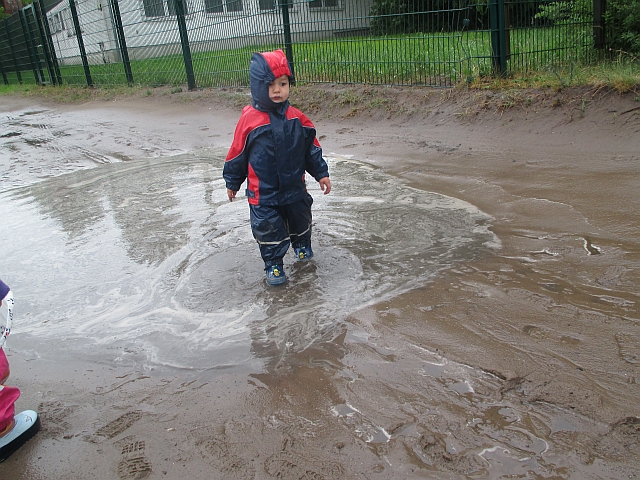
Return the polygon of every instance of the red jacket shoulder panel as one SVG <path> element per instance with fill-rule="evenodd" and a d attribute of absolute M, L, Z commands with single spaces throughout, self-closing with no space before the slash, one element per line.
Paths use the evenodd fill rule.
<path fill-rule="evenodd" d="M 251 106 L 247 106 L 243 108 L 242 113 L 235 130 L 233 142 L 226 157 L 226 161 L 232 160 L 241 154 L 245 147 L 247 139 L 250 133 L 257 128 L 264 125 L 268 125 L 270 122 L 268 113 L 259 111 Z"/>
<path fill-rule="evenodd" d="M 315 128 L 314 125 L 308 117 L 300 110 L 290 105 L 286 112 L 287 119 L 291 119 L 298 118 L 301 122 L 304 127 Z"/>
<path fill-rule="evenodd" d="M 288 120 L 294 119 L 295 118 L 299 119 L 303 127 L 307 128 L 311 128 L 315 130 L 315 127 L 311 120 L 300 110 L 290 105 L 286 112 L 286 116 Z M 314 135 L 314 145 L 320 148 L 320 144 L 317 138 Z"/>

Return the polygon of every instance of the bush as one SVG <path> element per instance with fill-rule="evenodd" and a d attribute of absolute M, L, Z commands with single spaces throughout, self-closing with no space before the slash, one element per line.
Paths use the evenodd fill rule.
<path fill-rule="evenodd" d="M 640 0 L 608 0 L 605 15 L 605 30 L 610 48 L 613 50 L 627 52 L 636 56 L 640 55 Z"/>
<path fill-rule="evenodd" d="M 420 32 L 448 32 L 462 29 L 466 18 L 468 18 L 471 8 L 468 0 L 374 0 L 371 9 L 371 31 L 376 35 L 410 34 Z M 476 2 L 481 6 L 488 0 L 478 0 Z"/>

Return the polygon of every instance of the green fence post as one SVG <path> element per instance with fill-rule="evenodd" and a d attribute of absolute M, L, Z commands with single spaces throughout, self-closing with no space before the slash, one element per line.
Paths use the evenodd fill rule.
<path fill-rule="evenodd" d="M 88 87 L 93 87 L 93 83 L 91 75 L 82 34 L 76 7 L 75 0 L 69 0 L 69 5 L 74 26 L 74 29 L 83 66 Z"/>
<path fill-rule="evenodd" d="M 291 84 L 295 86 L 295 79 L 294 64 L 292 46 L 291 30 L 290 26 L 289 9 L 289 2 L 292 0 L 282 0 L 282 14 L 284 31 L 285 47 L 285 52 L 288 62 L 290 66 L 292 76 Z"/>
<path fill-rule="evenodd" d="M 51 53 L 49 49 L 49 44 L 43 23 L 46 23 L 46 18 L 43 19 L 40 1 L 36 1 L 32 4 L 34 11 L 34 17 L 41 43 L 46 65 L 50 80 L 53 85 L 57 85 L 57 77 L 56 77 L 51 57 Z"/>
<path fill-rule="evenodd" d="M 0 73 L 2 74 L 3 80 L 5 85 L 9 85 L 8 77 L 7 76 L 4 68 L 4 64 L 2 60 L 2 56 L 0 56 Z M 5 22 L 4 20 L 3 23 Z"/>
<path fill-rule="evenodd" d="M 33 39 L 27 22 L 25 10 L 30 7 L 26 7 L 18 11 L 18 12 L 23 32 L 31 65 L 33 71 L 36 84 L 41 85 L 44 83 L 43 74 L 39 66 L 38 57 L 37 52 L 34 51 L 35 47 L 33 43 Z"/>
<path fill-rule="evenodd" d="M 506 75 L 507 71 L 507 36 L 505 14 L 506 13 L 504 0 L 490 0 L 489 9 L 489 19 L 491 34 L 492 62 L 494 73 L 500 76 Z"/>
<path fill-rule="evenodd" d="M 118 42 L 128 84 L 131 86 L 134 82 L 126 44 L 124 32 L 118 2 L 118 0 L 110 0 L 110 4 L 115 26 Z"/>
<path fill-rule="evenodd" d="M 196 85 L 188 37 L 185 19 L 184 5 L 183 0 L 173 0 L 174 2 L 176 14 L 182 49 L 187 79 L 188 89 L 193 91 L 196 87 Z"/>
<path fill-rule="evenodd" d="M 7 76 L 4 68 L 4 64 L 2 60 L 2 58 L 0 55 L 0 73 L 2 74 L 4 83 L 5 85 L 9 85 L 8 78 Z M 7 21 L 3 20 L 3 23 Z"/>
<path fill-rule="evenodd" d="M 7 20 L 5 20 L 4 25 L 5 29 L 5 33 L 8 41 L 15 70 L 17 78 L 18 78 L 19 84 L 23 83 L 22 77 L 15 54 L 13 42 L 9 33 L 8 24 Z"/>
<path fill-rule="evenodd" d="M 48 59 L 51 63 L 52 71 L 52 80 L 54 84 L 61 85 L 62 81 L 59 65 L 53 43 L 50 29 L 46 14 L 46 10 L 44 0 L 37 0 L 34 4 L 36 8 L 36 12 L 38 16 L 41 27 L 42 26 L 44 35 L 43 42 L 43 46 L 46 45 L 46 50 L 48 53 Z"/>
<path fill-rule="evenodd" d="M 3 63 L 0 58 L 0 72 L 2 75 L 4 82 L 5 85 L 9 85 L 8 78 L 4 70 Z"/>
<path fill-rule="evenodd" d="M 593 0 L 593 17 L 594 39 L 594 47 L 597 49 L 604 49 L 606 44 L 604 14 L 606 10 L 606 0 Z"/>

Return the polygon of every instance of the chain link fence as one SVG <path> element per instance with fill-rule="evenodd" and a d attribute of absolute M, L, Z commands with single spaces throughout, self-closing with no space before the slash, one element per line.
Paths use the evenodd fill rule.
<path fill-rule="evenodd" d="M 526 0 L 64 0 L 46 11 L 44 0 L 36 1 L 0 23 L 0 72 L 4 83 L 66 84 L 98 86 L 137 84 L 150 86 L 187 84 L 188 88 L 248 85 L 248 64 L 253 52 L 282 48 L 287 54 L 297 81 L 446 87 L 480 76 L 500 75 L 593 62 L 604 43 L 602 20 L 604 0 L 560 1 Z"/>

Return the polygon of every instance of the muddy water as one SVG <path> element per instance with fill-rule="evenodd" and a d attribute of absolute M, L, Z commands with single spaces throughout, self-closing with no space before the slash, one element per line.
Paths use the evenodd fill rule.
<path fill-rule="evenodd" d="M 497 242 L 487 228 L 489 218 L 465 202 L 411 189 L 363 164 L 344 159 L 329 160 L 331 169 L 337 179 L 335 193 L 325 198 L 317 188 L 310 189 L 315 199 L 315 248 L 317 261 L 296 265 L 290 255 L 284 264 L 290 280 L 284 288 L 266 289 L 261 262 L 248 225 L 246 198 L 229 204 L 221 174 L 224 151 L 200 153 L 108 164 L 63 175 L 2 193 L 0 201 L 4 213 L 2 242 L 15 272 L 13 289 L 29 291 L 22 298 L 23 320 L 20 332 L 52 345 L 59 345 L 64 337 L 65 347 L 105 360 L 104 351 L 117 346 L 119 362 L 133 362 L 146 369 L 162 365 L 197 370 L 254 362 L 248 333 L 261 330 L 283 351 L 303 350 L 352 312 L 374 301 L 389 298 L 421 284 L 441 269 L 484 253 Z"/>
<path fill-rule="evenodd" d="M 224 149 L 172 154 L 157 146 L 153 158 L 101 153 L 67 133 L 80 126 L 42 109 L 5 116 L 0 135 L 4 163 L 0 187 L 2 272 L 11 272 L 11 285 L 18 298 L 19 337 L 14 342 L 16 354 L 29 360 L 60 360 L 132 372 L 89 393 L 71 392 L 64 408 L 55 402 L 62 392 L 44 399 L 40 409 L 48 423 L 60 422 L 44 433 L 56 441 L 56 429 L 75 452 L 93 452 L 87 445 L 100 445 L 97 463 L 121 479 L 165 474 L 178 479 L 176 464 L 193 464 L 191 473 L 207 470 L 200 478 L 627 478 L 635 470 L 627 455 L 637 449 L 637 419 L 612 416 L 605 423 L 607 404 L 633 401 L 633 391 L 615 390 L 624 382 L 635 384 L 635 330 L 637 305 L 622 269 L 600 277 L 610 290 L 621 285 L 622 292 L 586 291 L 579 277 L 554 273 L 552 262 L 565 261 L 577 265 L 615 251 L 618 258 L 631 254 L 626 247 L 570 232 L 549 236 L 537 229 L 518 231 L 527 244 L 524 255 L 504 246 L 495 233 L 495 220 L 467 202 L 415 188 L 370 165 L 338 155 L 329 158 L 334 190 L 325 197 L 311 181 L 309 187 L 314 200 L 314 261 L 298 265 L 290 255 L 284 261 L 290 283 L 280 288 L 267 288 L 257 250 L 248 225 L 248 208 L 244 198 L 229 204 L 221 177 Z M 590 337 L 566 326 L 586 318 L 601 322 L 602 336 L 615 335 L 626 367 L 613 373 L 580 350 Z M 73 426 L 72 406 L 86 399 L 99 411 L 98 393 L 119 412 Z M 220 393 L 220 384 L 232 392 L 224 410 L 203 399 Z M 565 377 L 523 378 L 519 372 L 542 371 L 550 365 Z M 120 457 L 103 459 L 101 438 L 111 439 Z M 62 472 L 52 459 L 49 472 L 88 478 L 74 469 Z M 148 384 L 151 373 L 185 380 Z M 214 410 L 208 423 L 189 411 Z M 174 428 L 176 404 L 186 429 Z M 143 453 L 137 456 L 124 455 L 132 445 Z M 171 431 L 169 443 L 152 443 Z M 176 444 L 183 450 L 169 454 L 166 446 Z M 132 384 L 140 384 L 141 393 L 131 393 Z M 45 478 L 28 472 L 24 478 Z M 602 340 L 602 352 L 612 347 Z"/>

